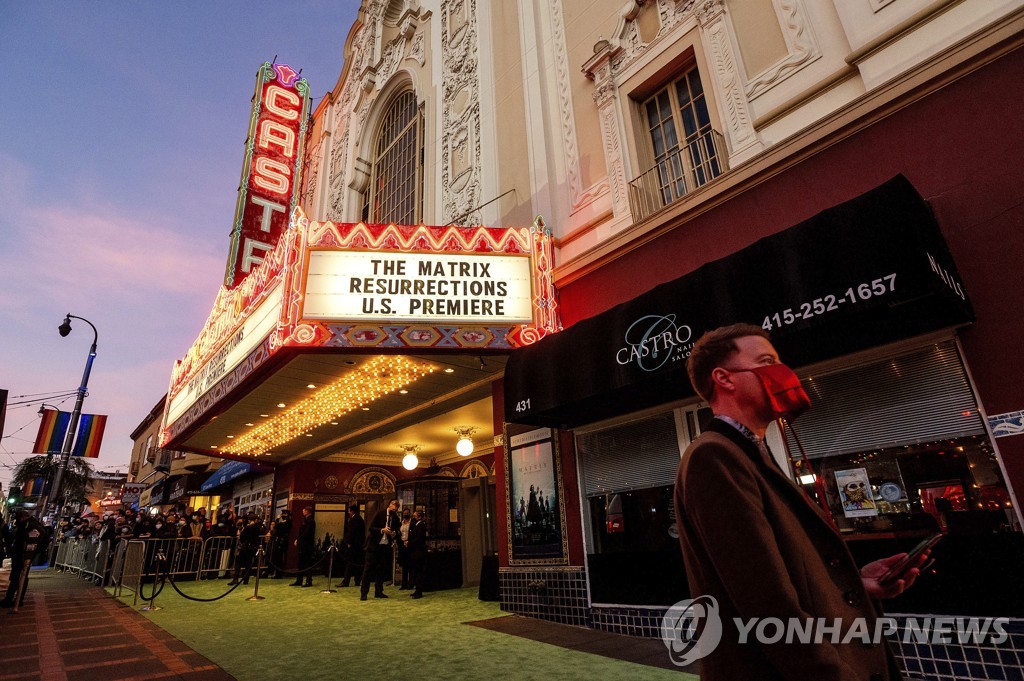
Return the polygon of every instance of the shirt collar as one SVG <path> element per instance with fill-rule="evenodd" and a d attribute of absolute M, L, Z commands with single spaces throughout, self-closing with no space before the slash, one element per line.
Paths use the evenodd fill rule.
<path fill-rule="evenodd" d="M 746 426 L 735 419 L 726 415 L 718 414 L 714 417 L 731 426 L 756 445 L 760 447 L 763 441 L 759 438 Z"/>

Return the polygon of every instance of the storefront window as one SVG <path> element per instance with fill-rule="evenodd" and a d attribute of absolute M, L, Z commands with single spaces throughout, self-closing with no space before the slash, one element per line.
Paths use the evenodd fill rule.
<path fill-rule="evenodd" d="M 805 464 L 791 435 L 786 439 L 797 477 L 808 494 L 818 499 L 815 476 L 821 476 L 828 508 L 859 565 L 905 550 L 933 532 L 945 535 L 933 553 L 934 561 L 910 591 L 885 605 L 891 612 L 924 612 L 953 615 L 1018 616 L 1024 613 L 1024 590 L 1017 573 L 1024 560 L 1024 536 L 993 446 L 989 439 L 963 362 L 953 340 L 910 349 L 864 365 L 802 375 L 803 382 L 811 397 L 812 409 L 794 424 L 809 461 Z"/>
<path fill-rule="evenodd" d="M 578 435 L 577 446 L 581 476 L 589 514 L 587 526 L 588 567 L 592 600 L 597 603 L 661 605 L 679 600 L 685 593 L 685 579 L 675 522 L 673 499 L 674 479 L 680 456 L 681 448 L 675 413 L 668 411 L 658 415 Z"/>
<path fill-rule="evenodd" d="M 816 467 L 825 484 L 827 500 L 839 527 L 844 533 L 875 534 L 914 529 L 925 529 L 962 534 L 1021 531 L 994 452 L 985 435 L 963 438 L 890 448 L 827 458 L 819 462 Z M 796 465 L 810 494 L 815 494 L 814 485 L 801 462 Z M 860 482 L 866 482 L 861 493 Z"/>

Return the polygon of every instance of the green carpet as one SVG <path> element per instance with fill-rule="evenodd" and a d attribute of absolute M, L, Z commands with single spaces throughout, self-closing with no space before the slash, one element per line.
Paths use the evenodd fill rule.
<path fill-rule="evenodd" d="M 320 594 L 327 581 L 321 577 L 313 588 L 288 587 L 288 580 L 263 580 L 259 586 L 263 601 L 247 601 L 254 591 L 251 584 L 212 604 L 184 600 L 167 585 L 155 603 L 164 609 L 143 615 L 242 681 L 308 681 L 348 679 L 472 679 L 561 680 L 636 679 L 697 681 L 696 676 L 557 647 L 464 624 L 471 621 L 503 616 L 496 603 L 480 602 L 475 588 L 428 593 L 418 601 L 391 586 L 386 589 L 391 598 L 359 601 L 358 589 L 349 587 L 332 594 Z M 227 590 L 225 580 L 210 582 L 185 582 L 178 585 L 189 596 L 210 598 Z M 133 595 L 126 591 L 121 600 L 131 605 Z"/>

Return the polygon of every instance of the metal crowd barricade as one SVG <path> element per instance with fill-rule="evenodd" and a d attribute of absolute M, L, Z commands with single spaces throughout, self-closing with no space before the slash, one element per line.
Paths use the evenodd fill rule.
<path fill-rule="evenodd" d="M 230 576 L 234 564 L 237 541 L 235 537 L 229 536 L 215 536 L 207 538 L 203 543 L 201 563 L 197 578 L 202 579 L 213 579 Z"/>
<path fill-rule="evenodd" d="M 107 540 L 96 542 L 89 538 L 75 538 L 61 539 L 57 544 L 53 565 L 55 570 L 72 573 L 84 578 L 90 579 L 99 584 L 105 582 L 108 575 L 108 565 L 111 549 L 111 542 Z"/>
<path fill-rule="evenodd" d="M 71 540 L 60 539 L 56 541 L 56 554 L 52 564 L 56 570 L 63 571 L 66 569 L 69 554 L 71 546 Z"/>

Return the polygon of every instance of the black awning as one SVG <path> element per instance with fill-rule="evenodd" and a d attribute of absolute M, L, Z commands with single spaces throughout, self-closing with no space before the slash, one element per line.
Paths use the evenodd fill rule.
<path fill-rule="evenodd" d="M 202 485 L 211 475 L 207 473 L 190 473 L 183 475 L 173 476 L 169 478 L 165 486 L 167 490 L 167 503 L 173 502 L 181 498 L 195 496 L 203 495 Z"/>
<path fill-rule="evenodd" d="M 684 369 L 693 342 L 709 329 L 741 321 L 766 327 L 785 362 L 796 367 L 974 320 L 974 314 L 947 246 L 930 209 L 906 178 L 900 175 L 880 187 L 668 283 L 511 354 L 505 373 L 505 412 L 507 421 L 555 427 L 573 427 L 694 395 Z"/>

